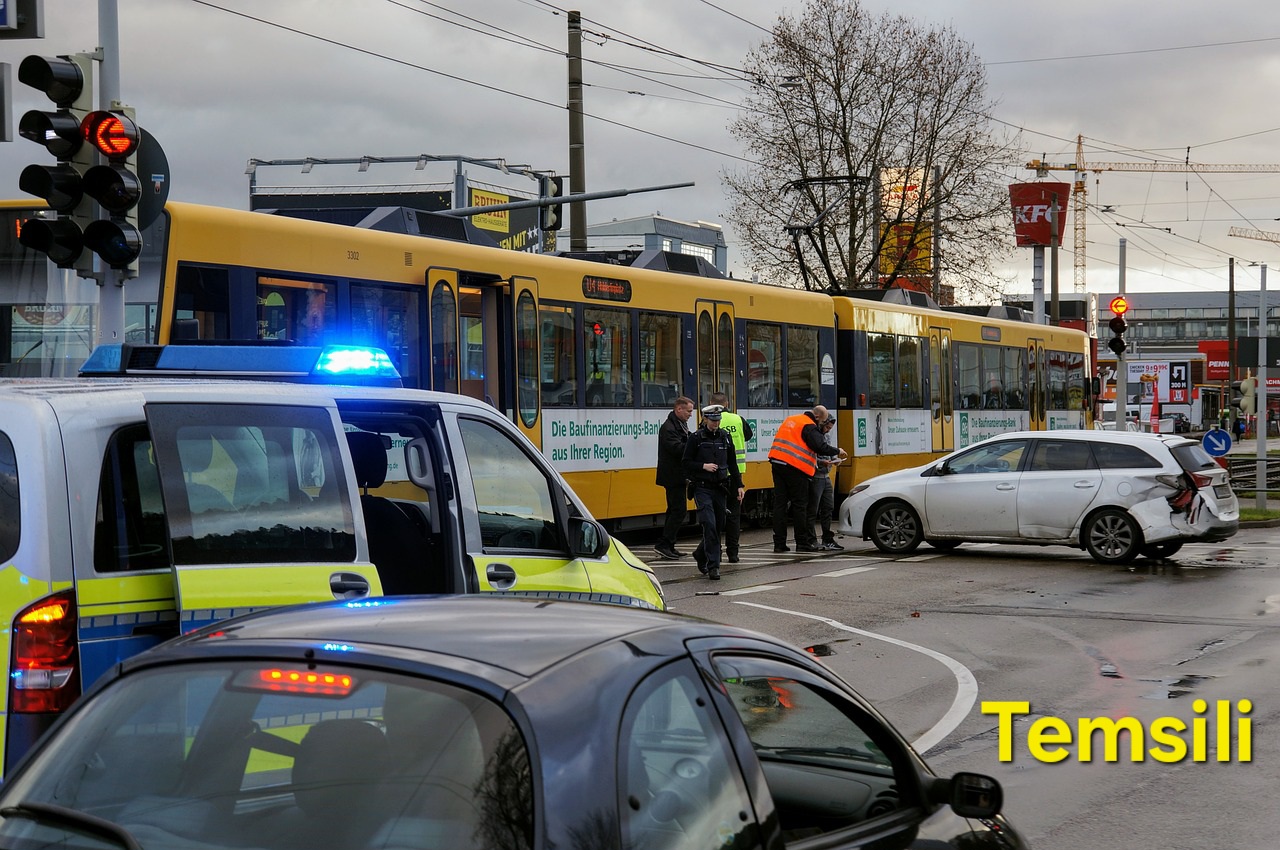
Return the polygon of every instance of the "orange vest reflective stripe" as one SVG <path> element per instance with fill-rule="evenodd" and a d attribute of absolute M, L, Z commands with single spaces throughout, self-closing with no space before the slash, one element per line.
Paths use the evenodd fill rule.
<path fill-rule="evenodd" d="M 770 460 L 788 464 L 811 476 L 815 475 L 817 464 L 817 454 L 809 449 L 802 438 L 802 431 L 805 426 L 814 422 L 807 414 L 799 414 L 787 418 L 780 426 L 775 436 L 768 455 Z"/>

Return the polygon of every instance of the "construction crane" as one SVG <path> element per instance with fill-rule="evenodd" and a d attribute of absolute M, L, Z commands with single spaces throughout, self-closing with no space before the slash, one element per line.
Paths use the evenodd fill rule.
<path fill-rule="evenodd" d="M 1234 226 L 1229 229 L 1228 235 L 1231 236 L 1280 243 L 1280 233 L 1259 230 Z"/>
<path fill-rule="evenodd" d="M 1028 162 L 1026 167 L 1035 171 L 1038 177 L 1044 178 L 1051 171 L 1075 171 L 1075 178 L 1072 185 L 1072 213 L 1074 220 L 1074 290 L 1078 293 L 1085 293 L 1086 249 L 1086 177 L 1088 172 L 1117 171 L 1149 172 L 1260 173 L 1280 173 L 1280 164 L 1262 165 L 1238 164 L 1211 164 L 1184 162 L 1086 162 L 1084 158 L 1082 134 L 1077 136 L 1076 161 L 1072 164 L 1050 164 L 1038 159 Z"/>

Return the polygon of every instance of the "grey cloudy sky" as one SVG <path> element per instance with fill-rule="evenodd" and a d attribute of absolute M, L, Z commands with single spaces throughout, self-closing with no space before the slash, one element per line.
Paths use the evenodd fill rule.
<path fill-rule="evenodd" d="M 517 0 L 119 0 L 123 98 L 165 148 L 172 168 L 172 199 L 245 208 L 248 196 L 247 159 L 436 155 L 488 156 L 567 174 L 566 3 Z M 1027 157 L 1070 163 L 1083 133 L 1087 163 L 1158 161 L 1255 165 L 1280 164 L 1280 120 L 1274 95 L 1280 88 L 1280 7 L 1265 2 L 1189 3 L 1085 0 L 1068 5 L 993 0 L 864 0 L 864 7 L 952 26 L 987 62 L 995 120 L 1018 130 Z M 754 0 L 578 0 L 584 20 L 586 171 L 588 191 L 696 181 L 697 187 L 591 203 L 592 222 L 659 211 L 676 219 L 721 221 L 727 204 L 719 175 L 745 163 L 727 128 L 745 88 L 693 59 L 736 67 L 780 14 L 798 12 L 800 3 Z M 1237 287 L 1257 288 L 1256 260 L 1280 269 L 1280 244 L 1227 236 L 1230 226 L 1280 232 L 1280 174 L 1095 172 L 1088 175 L 1088 289 L 1102 293 L 1115 290 L 1118 239 L 1128 238 L 1128 290 L 1225 289 L 1227 257 L 1238 257 Z M 46 38 L 42 41 L 0 41 L 0 60 L 16 65 L 26 53 L 60 54 L 90 49 L 97 44 L 97 0 L 45 0 Z M 259 185 L 450 182 L 451 168 L 375 165 L 363 175 L 352 166 L 318 167 L 305 179 L 296 169 L 260 169 Z M 30 142 L 0 144 L 0 173 L 15 198 L 18 171 L 42 155 Z M 471 167 L 469 179 L 518 191 L 533 190 L 534 183 Z M 15 113 L 47 105 L 41 94 L 14 81 Z M 1023 248 L 1013 257 L 1019 292 L 1030 290 L 1031 252 Z M 1063 291 L 1072 286 L 1072 257 L 1060 258 Z M 731 268 L 742 251 L 728 229 Z M 1010 179 L 1028 180 L 1032 173 L 1020 168 Z"/>

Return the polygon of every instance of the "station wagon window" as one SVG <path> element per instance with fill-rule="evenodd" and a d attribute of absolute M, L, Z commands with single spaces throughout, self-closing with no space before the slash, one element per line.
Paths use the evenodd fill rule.
<path fill-rule="evenodd" d="M 533 777 L 528 749 L 513 721 L 499 705 L 470 690 L 381 671 L 326 665 L 322 669 L 342 677 L 340 685 L 314 693 L 281 693 L 262 684 L 266 671 L 293 672 L 289 664 L 234 661 L 172 667 L 143 672 L 111 687 L 73 720 L 70 732 L 41 754 L 38 768 L 22 781 L 22 800 L 67 803 L 121 825 L 147 847 L 248 847 L 276 850 L 310 847 L 417 847 L 429 835 L 431 847 L 530 849 L 534 838 Z M 7 818 L 0 825 L 5 843 L 29 841 L 35 846 L 92 846 L 81 828 L 53 818 L 38 821 Z"/>
<path fill-rule="evenodd" d="M 552 496 L 552 485 L 546 474 L 509 436 L 490 423 L 470 418 L 459 418 L 459 422 L 478 513 L 482 545 L 486 548 L 564 551 L 566 538 L 558 522 Z"/>
<path fill-rule="evenodd" d="M 355 557 L 354 521 L 329 409 L 279 405 L 147 404 L 146 411 L 156 452 L 175 564 L 282 562 L 286 563 L 352 561 Z"/>
<path fill-rule="evenodd" d="M 94 554 L 95 571 L 106 572 L 160 569 L 169 567 L 168 544 L 160 482 L 149 432 L 145 426 L 137 425 L 120 430 L 111 437 L 103 463 L 95 525 Z"/>
<path fill-rule="evenodd" d="M 955 474 L 972 474 L 1003 473 L 1018 469 L 1027 449 L 1027 440 L 1004 440 L 982 445 L 962 453 L 947 461 L 948 472 Z"/>
<path fill-rule="evenodd" d="M 18 472 L 13 444 L 7 435 L 0 431 L 0 561 L 8 561 L 16 553 L 20 537 L 21 526 Z"/>
<path fill-rule="evenodd" d="M 1105 469 L 1148 468 L 1159 468 L 1162 464 L 1138 447 L 1125 444 L 1106 442 L 1095 442 L 1093 445 L 1094 455 L 1100 468 Z"/>
<path fill-rule="evenodd" d="M 1040 440 L 1037 444 L 1027 471 L 1077 471 L 1096 468 L 1088 442 L 1078 441 Z"/>
<path fill-rule="evenodd" d="M 697 671 L 686 662 L 677 662 L 648 677 L 636 689 L 626 708 L 619 737 L 618 783 L 623 847 L 650 850 L 702 850 L 706 848 L 730 847 L 741 850 L 759 847 L 760 841 L 747 791 L 715 714 L 705 696 Z"/>
<path fill-rule="evenodd" d="M 719 655 L 713 657 L 717 678 L 748 735 L 776 807 L 785 845 L 821 835 L 857 829 L 863 824 L 913 805 L 908 765 L 899 745 L 875 719 L 810 673 L 780 659 Z"/>

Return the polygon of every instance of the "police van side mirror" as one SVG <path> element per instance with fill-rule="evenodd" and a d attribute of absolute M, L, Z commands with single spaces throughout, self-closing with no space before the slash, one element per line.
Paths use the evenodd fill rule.
<path fill-rule="evenodd" d="M 569 529 L 572 554 L 577 557 L 596 559 L 603 557 L 608 551 L 610 546 L 610 538 L 601 524 L 594 520 L 582 517 L 572 517 L 570 521 Z"/>

